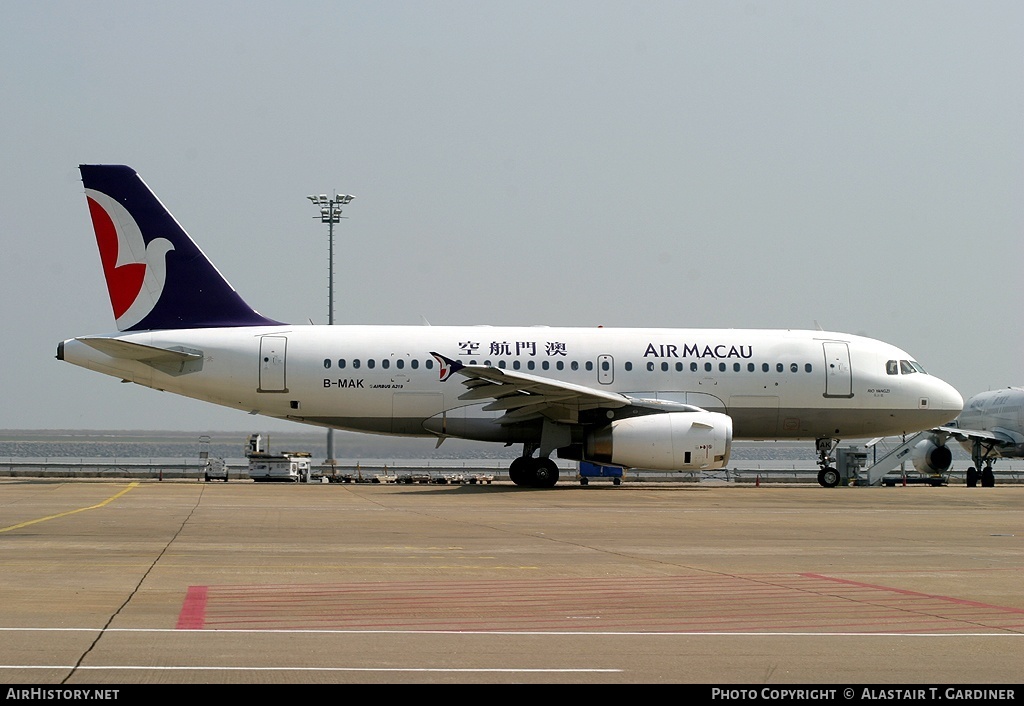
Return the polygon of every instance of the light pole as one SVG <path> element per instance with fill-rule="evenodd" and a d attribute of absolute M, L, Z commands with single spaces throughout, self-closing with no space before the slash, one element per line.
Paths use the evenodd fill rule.
<path fill-rule="evenodd" d="M 329 245 L 329 287 L 328 310 L 328 325 L 334 325 L 334 275 L 333 271 L 334 255 L 334 242 L 333 229 L 335 224 L 340 222 L 342 210 L 342 206 L 349 204 L 355 197 L 349 194 L 336 195 L 331 199 L 325 194 L 306 196 L 314 205 L 319 207 L 320 215 L 315 217 L 328 225 Z M 336 461 L 334 441 L 334 428 L 329 428 L 327 432 L 327 463 L 334 465 Z"/>

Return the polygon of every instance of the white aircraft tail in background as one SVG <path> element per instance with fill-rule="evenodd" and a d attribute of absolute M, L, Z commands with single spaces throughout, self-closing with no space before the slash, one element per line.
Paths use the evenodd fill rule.
<path fill-rule="evenodd" d="M 732 440 L 815 440 L 823 486 L 839 482 L 830 455 L 840 439 L 908 434 L 945 424 L 962 410 L 962 396 L 947 383 L 927 373 L 909 353 L 889 344 L 860 336 L 816 330 L 423 326 L 335 326 L 286 324 L 266 317 L 247 306 L 131 167 L 115 165 L 82 165 L 81 170 L 118 333 L 71 338 L 58 344 L 57 358 L 126 381 L 253 413 L 329 428 L 392 435 L 471 439 L 524 447 L 508 471 L 515 484 L 530 487 L 551 487 L 560 473 L 551 456 L 632 468 L 676 471 L 721 468 L 728 463 Z"/>

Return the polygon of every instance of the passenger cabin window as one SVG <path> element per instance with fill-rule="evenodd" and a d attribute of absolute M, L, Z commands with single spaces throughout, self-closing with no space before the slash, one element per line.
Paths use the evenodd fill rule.
<path fill-rule="evenodd" d="M 323 362 L 323 364 L 325 369 L 329 369 L 331 366 L 331 360 L 326 358 Z"/>

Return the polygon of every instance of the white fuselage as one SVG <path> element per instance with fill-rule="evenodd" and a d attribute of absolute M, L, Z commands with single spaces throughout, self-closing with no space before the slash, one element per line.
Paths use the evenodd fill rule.
<path fill-rule="evenodd" d="M 968 399 L 960 415 L 956 418 L 955 425 L 966 430 L 976 430 L 998 434 L 1002 438 L 1010 442 L 993 448 L 990 455 L 994 457 L 1015 458 L 1024 457 L 1024 387 L 1008 387 L 1002 389 L 980 393 Z M 960 442 L 962 447 L 969 453 L 973 450 L 973 443 L 970 439 Z"/>
<path fill-rule="evenodd" d="M 951 421 L 962 409 L 962 398 L 949 384 L 923 372 L 894 372 L 889 362 L 913 360 L 905 351 L 873 339 L 824 331 L 716 329 L 640 329 L 521 327 L 294 326 L 215 328 L 126 333 L 64 341 L 63 357 L 68 362 L 146 386 L 254 413 L 315 425 L 373 433 L 432 436 L 440 435 L 501 442 L 532 441 L 539 432 L 536 425 L 498 424 L 499 411 L 485 411 L 486 403 L 458 398 L 467 391 L 456 375 L 443 381 L 434 351 L 467 365 L 487 365 L 632 397 L 690 404 L 732 416 L 736 439 L 861 438 L 909 433 Z M 126 356 L 111 356 L 84 342 L 94 338 L 118 339 L 155 348 L 201 352 L 202 362 L 172 372 Z"/>

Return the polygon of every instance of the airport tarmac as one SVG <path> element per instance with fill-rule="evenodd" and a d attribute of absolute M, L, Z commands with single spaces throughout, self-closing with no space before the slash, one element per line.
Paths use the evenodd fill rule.
<path fill-rule="evenodd" d="M 624 484 L 561 485 L 549 490 L 507 485 L 284 484 L 0 478 L 0 683 L 29 685 L 248 684 L 372 683 L 377 684 L 709 684 L 714 685 L 1019 684 L 1024 670 L 1024 487 L 845 487 Z"/>

